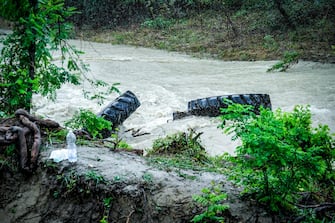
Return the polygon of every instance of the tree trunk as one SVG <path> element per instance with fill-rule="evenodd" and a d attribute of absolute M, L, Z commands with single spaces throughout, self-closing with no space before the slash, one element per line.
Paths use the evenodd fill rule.
<path fill-rule="evenodd" d="M 59 124 L 51 120 L 43 120 L 31 115 L 26 111 L 22 109 L 18 109 L 15 113 L 15 117 L 6 119 L 0 120 L 0 151 L 8 146 L 12 144 L 16 146 L 19 157 L 19 165 L 20 169 L 26 172 L 31 172 L 35 170 L 37 166 L 38 162 L 39 150 L 41 145 L 42 139 L 41 137 L 42 133 L 40 128 L 45 129 L 58 129 L 60 128 Z"/>
<path fill-rule="evenodd" d="M 29 77 L 32 81 L 33 80 L 35 79 L 36 69 L 35 71 L 36 57 L 36 43 L 35 34 L 36 34 L 35 30 L 32 30 L 34 37 L 28 49 L 29 59 Z M 25 109 L 29 112 L 30 112 L 32 105 L 32 98 L 33 90 L 32 83 L 29 83 L 29 85 L 27 91 L 26 105 Z M 33 11 L 34 14 L 36 14 L 38 9 L 38 1 L 36 0 L 30 0 L 29 2 Z"/>

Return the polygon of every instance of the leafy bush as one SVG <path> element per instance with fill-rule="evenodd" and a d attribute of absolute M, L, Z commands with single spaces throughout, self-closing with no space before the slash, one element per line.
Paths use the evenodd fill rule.
<path fill-rule="evenodd" d="M 194 200 L 202 206 L 206 208 L 205 209 L 201 214 L 194 216 L 191 222 L 197 223 L 198 222 L 218 222 L 223 223 L 224 221 L 224 217 L 222 217 L 223 212 L 228 209 L 229 209 L 229 206 L 222 203 L 227 199 L 227 194 L 222 192 L 222 191 L 221 187 L 213 184 L 211 188 L 206 188 L 202 189 L 202 194 L 200 195 L 195 195 L 193 196 L 193 200 Z"/>
<path fill-rule="evenodd" d="M 106 120 L 101 117 L 99 117 L 91 111 L 83 109 L 78 110 L 71 119 L 65 123 L 65 126 L 75 129 L 84 129 L 89 132 L 92 136 L 94 138 L 98 137 L 102 137 L 101 131 L 106 130 L 111 130 L 112 128 L 112 123 Z"/>
<path fill-rule="evenodd" d="M 277 63 L 267 70 L 268 72 L 272 71 L 276 71 L 277 70 L 281 72 L 287 71 L 287 69 L 291 67 L 294 64 L 298 63 L 299 55 L 300 54 L 295 51 L 285 51 L 284 54 L 283 59 Z"/>
<path fill-rule="evenodd" d="M 258 116 L 252 112 L 252 106 L 249 106 L 230 103 L 229 107 L 222 109 L 222 117 L 223 123 L 221 126 L 227 134 L 233 133 L 233 139 L 241 138 L 242 144 L 236 148 L 236 156 L 230 160 L 236 164 L 232 177 L 235 181 L 242 184 L 245 188 L 244 192 L 255 197 L 257 201 L 267 206 L 270 210 L 275 212 L 287 209 L 293 210 L 302 198 L 302 194 L 311 193 L 323 194 L 323 199 L 333 199 L 334 187 L 334 174 L 332 165 L 335 157 L 335 142 L 330 133 L 327 125 L 321 125 L 316 128 L 311 128 L 311 114 L 308 106 L 296 106 L 292 112 L 284 112 L 279 109 L 274 112 L 267 109 L 261 108 Z M 230 125 L 226 124 L 227 120 L 231 121 Z"/>
<path fill-rule="evenodd" d="M 188 157 L 197 162 L 205 162 L 208 160 L 206 152 L 204 147 L 200 144 L 199 138 L 202 133 L 196 133 L 193 129 L 189 129 L 189 133 L 181 132 L 166 136 L 165 138 L 161 138 L 157 139 L 153 142 L 152 150 L 148 151 L 148 155 L 160 154 L 163 155 L 176 155 Z"/>
<path fill-rule="evenodd" d="M 160 16 L 156 18 L 144 21 L 142 24 L 143 27 L 154 29 L 166 29 L 173 25 L 174 23 L 174 21 L 170 19 L 167 19 L 163 17 Z"/>

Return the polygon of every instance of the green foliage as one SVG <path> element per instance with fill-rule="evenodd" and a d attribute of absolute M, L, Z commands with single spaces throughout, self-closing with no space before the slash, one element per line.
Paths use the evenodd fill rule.
<path fill-rule="evenodd" d="M 112 203 L 113 199 L 112 197 L 107 197 L 103 199 L 103 203 L 105 208 L 110 208 Z"/>
<path fill-rule="evenodd" d="M 176 171 L 179 176 L 190 179 L 194 179 L 196 177 L 182 171 L 185 170 L 202 171 L 222 173 L 225 168 L 223 163 L 226 162 L 220 157 L 210 157 L 206 152 L 200 142 L 200 137 L 201 133 L 196 133 L 193 129 L 189 129 L 189 133 L 181 132 L 166 136 L 165 138 L 156 139 L 153 143 L 152 149 L 147 151 L 147 159 L 150 165 L 152 165 L 160 169 L 163 169 L 167 171 Z"/>
<path fill-rule="evenodd" d="M 57 190 L 54 191 L 54 196 L 60 196 L 65 197 L 72 192 L 75 191 L 79 183 L 79 177 L 74 171 L 70 171 L 72 172 L 59 174 L 56 177 L 57 183 L 58 181 L 58 186 Z"/>
<path fill-rule="evenodd" d="M 228 209 L 229 209 L 229 206 L 222 203 L 227 200 L 227 194 L 222 192 L 222 187 L 218 185 L 214 185 L 212 182 L 212 187 L 210 188 L 206 188 L 202 189 L 202 194 L 200 195 L 195 195 L 193 196 L 193 200 L 194 200 L 203 207 L 206 209 L 200 214 L 195 216 L 194 216 L 191 222 L 197 223 L 198 222 L 218 222 L 223 223 L 224 221 L 224 217 L 222 217 L 223 213 Z"/>
<path fill-rule="evenodd" d="M 132 149 L 131 146 L 124 141 L 120 138 L 118 133 L 119 129 L 115 129 L 116 131 L 116 132 L 111 134 L 111 137 L 112 141 L 107 141 L 109 142 L 113 145 L 109 148 L 112 150 L 121 149 L 129 150 Z"/>
<path fill-rule="evenodd" d="M 169 135 L 164 138 L 156 139 L 153 144 L 153 148 L 147 152 L 146 158 L 150 165 L 152 165 L 159 169 L 163 169 L 167 171 L 176 171 L 178 175 L 185 178 L 194 179 L 196 176 L 190 176 L 185 172 L 184 174 L 183 170 L 189 170 L 205 172 L 225 173 L 227 170 L 227 166 L 226 155 L 213 157 L 209 156 L 204 150 L 197 147 L 187 146 L 185 140 L 185 133 L 180 132 L 175 134 Z M 196 139 L 197 143 L 195 144 L 201 143 Z"/>
<path fill-rule="evenodd" d="M 114 198 L 110 196 L 103 199 L 104 210 L 104 214 L 103 217 L 100 221 L 100 223 L 108 223 L 109 214 L 109 210 L 111 207 L 113 199 Z"/>
<path fill-rule="evenodd" d="M 25 0 L 21 0 L 19 4 L 17 1 L 1 1 L 1 16 L 14 22 L 13 33 L 7 36 L 3 42 L 2 56 L 0 60 L 0 71 L 2 75 L 0 79 L 0 97 L 7 100 L 1 100 L 1 105 L 5 110 L 6 113 L 10 113 L 18 108 L 25 108 L 29 110 L 31 106 L 32 93 L 39 93 L 52 99 L 56 97 L 56 91 L 64 83 L 68 82 L 74 84 L 79 84 L 79 78 L 78 73 L 72 72 L 81 69 L 77 63 L 76 58 L 80 52 L 68 46 L 64 40 L 69 37 L 71 30 L 71 25 L 65 20 L 75 13 L 75 9 L 71 7 L 65 8 L 63 0 L 31 1 Z M 58 67 L 52 63 L 52 56 L 51 51 L 60 49 L 64 60 L 67 59 L 67 67 Z"/>
<path fill-rule="evenodd" d="M 220 11 L 228 9 L 231 10 L 236 10 L 241 7 L 242 1 L 224 0 L 177 0 L 179 1 L 171 0 L 116 0 L 111 4 L 107 1 L 86 1 L 80 2 L 72 0 L 67 0 L 67 4 L 78 8 L 82 13 L 75 16 L 74 21 L 80 26 L 86 25 L 95 28 L 101 27 L 102 26 L 107 27 L 124 26 L 130 23 L 141 24 L 145 23 L 152 28 L 160 28 L 163 26 L 169 26 L 169 22 L 173 22 L 173 19 L 177 19 L 192 15 L 196 12 L 207 10 Z"/>
<path fill-rule="evenodd" d="M 78 196 L 90 196 L 88 195 L 94 196 L 95 190 L 98 190 L 98 185 L 104 185 L 109 184 L 102 175 L 93 170 L 87 171 L 84 175 L 80 175 L 77 171 L 72 170 L 70 171 L 56 174 L 56 179 L 57 187 L 55 187 L 53 193 L 56 198 L 62 197 L 64 198 L 71 194 Z M 59 166 L 52 166 L 48 165 L 46 167 L 53 171 L 58 171 Z"/>
<path fill-rule="evenodd" d="M 318 216 L 313 209 L 301 209 L 303 210 L 299 210 L 299 216 L 301 216 L 300 220 L 301 219 L 303 219 L 303 223 L 324 223 L 329 222 L 333 223 L 334 221 L 334 216 L 332 219 L 326 218 L 329 216 Z"/>
<path fill-rule="evenodd" d="M 112 128 L 112 123 L 108 121 L 101 117 L 98 117 L 97 115 L 90 111 L 85 109 L 79 109 L 81 110 L 77 111 L 71 119 L 65 123 L 65 126 L 69 127 L 73 129 L 85 129 L 88 133 L 92 135 L 93 138 L 102 137 L 102 133 L 100 133 L 104 130 L 111 130 Z"/>
<path fill-rule="evenodd" d="M 153 143 L 152 150 L 148 151 L 148 155 L 158 155 L 156 154 L 165 155 L 175 155 L 184 156 L 191 159 L 196 162 L 205 163 L 208 159 L 205 149 L 201 144 L 199 140 L 202 133 L 196 133 L 193 129 L 189 129 L 189 133 L 181 132 L 166 136 L 165 138 L 156 139 Z"/>
<path fill-rule="evenodd" d="M 102 216 L 104 217 L 98 222 L 103 223 L 108 223 L 108 216 L 106 215 Z"/>
<path fill-rule="evenodd" d="M 13 156 L 15 153 L 16 149 L 15 145 L 10 145 L 6 147 L 4 153 L 5 156 Z"/>
<path fill-rule="evenodd" d="M 0 111 L 0 118 L 5 118 L 6 117 L 6 113 L 2 111 Z"/>
<path fill-rule="evenodd" d="M 269 27 L 273 30 L 277 30 L 294 29 L 298 27 L 305 27 L 309 25 L 315 24 L 324 18 L 325 13 L 327 14 L 327 19 L 331 20 L 331 18 L 334 18 L 334 7 L 332 6 L 335 2 L 334 0 L 326 1 L 304 1 L 270 0 L 248 0 L 243 3 L 242 9 L 251 12 L 257 12 L 261 15 L 261 19 L 256 22 L 258 26 L 265 26 Z M 328 11 L 329 14 L 326 13 Z"/>
<path fill-rule="evenodd" d="M 56 99 L 56 90 L 60 88 L 64 83 L 70 83 L 78 86 L 83 80 L 87 80 L 93 88 L 102 87 L 108 88 L 108 90 L 90 94 L 87 91 L 84 96 L 101 101 L 105 95 L 117 90 L 114 84 L 111 88 L 106 82 L 98 80 L 92 80 L 84 73 L 88 71 L 88 67 L 80 59 L 80 55 L 84 53 L 69 45 L 66 40 L 70 38 L 72 31 L 72 26 L 68 21 L 70 17 L 77 13 L 74 7 L 64 7 L 64 0 L 38 0 L 34 1 L 26 0 L 18 0 L 0 1 L 0 16 L 14 23 L 13 33 L 8 35 L 2 42 L 4 47 L 1 52 L 0 65 L 0 96 L 1 100 L 0 104 L 6 114 L 10 114 L 18 108 L 24 108 L 30 111 L 32 100 L 32 95 L 38 93 L 52 100 Z M 53 52 L 60 52 L 61 60 L 61 67 L 53 63 Z"/>
<path fill-rule="evenodd" d="M 50 145 L 53 145 L 55 143 L 64 143 L 65 139 L 66 141 L 66 136 L 68 132 L 68 130 L 64 129 L 54 131 L 52 130 L 46 129 L 47 140 Z"/>
<path fill-rule="evenodd" d="M 165 0 L 149 1 L 115 1 L 116 5 L 120 4 L 124 10 L 117 10 L 113 4 L 107 4 L 96 10 L 88 5 L 97 1 L 84 1 L 88 6 L 82 10 L 91 10 L 97 16 L 87 16 L 86 23 L 82 26 L 83 30 L 80 35 L 84 34 L 84 38 L 95 41 L 159 48 L 160 49 L 190 53 L 197 57 L 212 57 L 227 60 L 269 60 L 280 59 L 283 50 L 297 50 L 303 58 L 313 60 L 317 58 L 328 61 L 332 50 L 328 47 L 333 44 L 335 32 L 335 14 L 334 7 L 320 9 L 320 13 L 314 14 L 324 15 L 322 19 L 318 17 L 309 26 L 297 24 L 297 27 L 288 29 L 273 1 L 228 1 L 224 0 L 206 1 L 199 0 L 193 1 L 184 0 L 178 1 Z M 143 27 L 143 23 L 147 21 L 151 24 L 160 17 L 174 22 L 165 29 L 150 29 Z M 86 25 L 90 24 L 92 18 L 100 20 L 96 25 L 102 29 L 96 34 L 90 31 L 87 35 Z M 153 8 L 154 16 L 149 15 L 147 8 L 154 6 L 159 8 L 163 5 L 168 5 L 167 10 L 163 11 Z M 115 24 L 116 28 L 109 29 L 109 24 L 120 19 L 120 25 Z M 298 3 L 298 1 L 289 1 L 282 1 L 284 6 Z M 118 12 L 126 14 L 123 20 Z M 304 4 L 309 1 L 299 1 Z M 92 30 L 97 31 L 95 25 Z M 79 22 L 84 22 L 83 17 Z M 76 16 L 85 17 L 81 14 Z"/>
<path fill-rule="evenodd" d="M 332 165 L 335 157 L 335 142 L 330 133 L 328 126 L 320 126 L 316 128 L 312 128 L 311 114 L 309 108 L 310 107 L 296 106 L 292 112 L 284 112 L 279 109 L 274 112 L 267 109 L 261 108 L 258 116 L 252 113 L 252 106 L 247 106 L 236 104 L 231 104 L 226 108 L 222 109 L 223 114 L 222 117 L 223 122 L 222 127 L 226 133 L 234 133 L 233 139 L 241 139 L 242 145 L 236 148 L 236 157 L 230 160 L 236 164 L 232 176 L 235 182 L 242 184 L 245 189 L 245 193 L 253 195 L 261 203 L 265 204 L 272 211 L 277 212 L 281 210 L 294 208 L 294 206 L 301 198 L 301 192 L 313 192 L 324 193 L 325 197 L 332 196 L 334 184 L 334 174 Z"/>
<path fill-rule="evenodd" d="M 263 45 L 264 47 L 265 48 L 269 50 L 274 51 L 278 49 L 279 47 L 279 45 L 273 37 L 272 35 L 265 35 L 263 39 L 264 41 Z"/>
<path fill-rule="evenodd" d="M 107 1 L 82 1 L 66 0 L 67 4 L 78 8 L 82 13 L 75 16 L 74 20 L 79 26 L 88 25 L 97 28 L 104 26 L 110 27 L 123 25 L 129 25 L 129 23 L 142 23 L 146 20 L 156 18 L 161 16 L 167 18 L 179 18 L 193 16 L 198 16 L 200 12 L 209 11 L 226 16 L 228 14 L 242 14 L 246 15 L 256 13 L 259 15 L 259 19 L 254 20 L 256 26 L 262 29 L 267 26 L 273 30 L 301 27 L 306 27 L 306 25 L 316 24 L 323 20 L 333 21 L 335 16 L 334 0 L 308 1 L 269 0 L 177 0 L 115 0 L 112 5 Z"/>
<path fill-rule="evenodd" d="M 83 92 L 85 98 L 92 100 L 96 100 L 99 105 L 102 105 L 106 96 L 111 94 L 115 92 L 118 93 L 120 93 L 119 89 L 117 87 L 121 84 L 119 83 L 115 83 L 111 84 L 111 85 L 101 80 L 94 80 L 87 78 L 86 80 L 88 81 L 93 89 L 93 91 L 91 90 L 84 89 Z M 105 90 L 96 91 L 98 90 L 96 89 L 100 89 L 100 88 Z"/>
<path fill-rule="evenodd" d="M 124 141 L 123 140 L 119 141 L 117 148 L 118 146 L 118 148 L 127 149 L 125 150 L 130 149 L 131 149 L 131 146 Z"/>
<path fill-rule="evenodd" d="M 106 182 L 103 176 L 99 174 L 95 171 L 93 170 L 89 170 L 91 171 L 86 172 L 85 177 L 86 180 L 92 180 L 92 181 L 96 183 L 94 184 L 98 184 Z"/>
<path fill-rule="evenodd" d="M 148 183 L 152 183 L 153 181 L 153 175 L 150 173 L 147 172 L 143 174 L 142 177 L 143 180 Z"/>
<path fill-rule="evenodd" d="M 16 147 L 14 144 L 10 144 L 12 145 L 4 146 L 0 149 L 0 172 L 2 172 L 4 170 L 15 172 L 18 170 L 18 155 L 16 152 Z"/>
<path fill-rule="evenodd" d="M 167 19 L 163 17 L 159 16 L 159 17 L 152 19 L 144 21 L 142 24 L 143 27 L 154 29 L 166 29 L 173 25 L 174 23 L 174 21 L 170 19 Z"/>
<path fill-rule="evenodd" d="M 272 67 L 267 70 L 268 72 L 272 71 L 276 71 L 284 72 L 293 65 L 297 63 L 298 63 L 299 55 L 300 54 L 295 51 L 285 51 L 284 54 L 283 59 L 277 63 L 272 66 Z"/>

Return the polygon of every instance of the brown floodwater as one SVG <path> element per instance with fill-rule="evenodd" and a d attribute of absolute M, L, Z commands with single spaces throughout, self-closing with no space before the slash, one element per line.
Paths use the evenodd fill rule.
<path fill-rule="evenodd" d="M 291 111 L 295 105 L 309 105 L 313 116 L 313 125 L 326 124 L 335 132 L 335 64 L 325 64 L 305 61 L 301 61 L 286 72 L 266 72 L 267 69 L 278 61 L 239 62 L 223 61 L 211 59 L 201 59 L 182 54 L 151 49 L 119 45 L 104 44 L 79 41 L 71 41 L 77 48 L 85 52 L 81 59 L 90 66 L 89 76 L 101 79 L 111 84 L 118 82 L 122 84 L 119 86 L 120 92 L 131 91 L 140 99 L 141 105 L 121 126 L 121 135 L 126 142 L 135 148 L 146 149 L 151 147 L 153 140 L 178 131 L 187 131 L 188 128 L 192 128 L 199 132 L 204 132 L 201 139 L 208 152 L 213 155 L 221 154 L 225 152 L 233 153 L 237 143 L 230 140 L 230 136 L 226 136 L 217 127 L 220 123 L 219 118 L 199 117 L 192 116 L 172 122 L 172 115 L 174 111 L 186 111 L 188 101 L 199 98 L 221 95 L 234 94 L 266 93 L 270 95 L 273 110 L 280 108 L 285 111 Z M 63 123 L 67 120 L 80 108 L 87 108 L 97 113 L 106 105 L 119 95 L 113 94 L 108 97 L 104 105 L 99 105 L 93 101 L 85 99 L 82 95 L 82 88 L 89 89 L 90 85 L 84 86 L 79 86 L 64 85 L 58 92 L 58 99 L 53 103 L 37 95 L 34 98 L 34 109 L 36 113 Z M 142 136 L 134 137 L 125 131 L 133 128 L 143 133 L 150 133 Z"/>

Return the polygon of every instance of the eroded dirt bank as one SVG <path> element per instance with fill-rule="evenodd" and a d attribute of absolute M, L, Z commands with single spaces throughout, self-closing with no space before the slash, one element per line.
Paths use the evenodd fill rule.
<path fill-rule="evenodd" d="M 9 172 L 2 172 L 0 187 L 0 223 L 15 222 L 29 223 L 44 222 L 52 223 L 75 222 L 98 222 L 105 218 L 108 222 L 165 223 L 189 222 L 200 209 L 192 202 L 192 195 L 199 194 L 202 188 L 210 186 L 212 181 L 224 185 L 223 190 L 228 193 L 229 198 L 227 202 L 231 207 L 226 214 L 226 222 L 270 222 L 270 218 L 265 217 L 265 213 L 248 202 L 241 201 L 237 196 L 239 189 L 231 185 L 224 176 L 212 173 L 178 170 L 180 171 L 167 171 L 148 164 L 145 158 L 125 152 L 112 152 L 104 148 L 78 147 L 79 160 L 74 166 L 66 161 L 57 164 L 46 159 L 51 151 L 44 151 L 41 155 L 40 168 L 31 176 L 26 176 Z"/>

